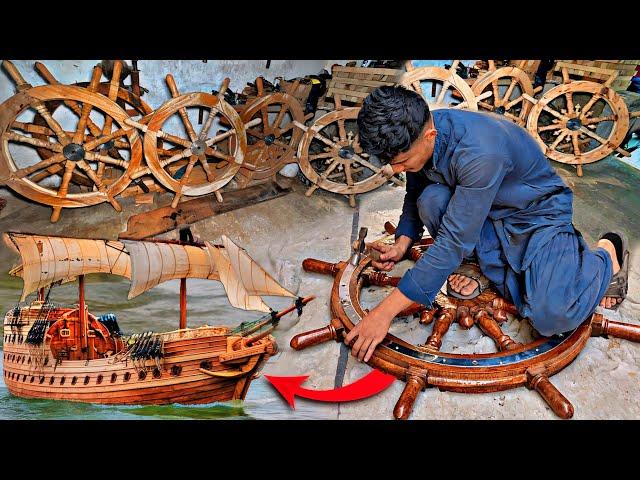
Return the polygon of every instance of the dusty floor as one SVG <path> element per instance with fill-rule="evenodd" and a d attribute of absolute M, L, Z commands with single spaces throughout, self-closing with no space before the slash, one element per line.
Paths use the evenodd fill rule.
<path fill-rule="evenodd" d="M 287 288 L 301 295 L 317 295 L 317 299 L 306 307 L 301 318 L 290 316 L 282 321 L 276 334 L 281 352 L 269 361 L 263 372 L 272 375 L 311 375 L 304 387 L 314 389 L 331 389 L 337 384 L 349 384 L 367 373 L 371 368 L 352 359 L 345 346 L 332 342 L 296 353 L 289 346 L 289 339 L 297 333 L 325 326 L 330 319 L 329 299 L 332 277 L 302 272 L 301 263 L 305 258 L 312 257 L 334 262 L 348 258 L 350 243 L 361 226 L 369 227 L 369 240 L 381 234 L 385 220 L 398 221 L 404 191 L 387 185 L 359 197 L 358 209 L 351 209 L 344 198 L 320 190 L 308 199 L 303 195 L 304 187 L 295 181 L 293 194 L 201 221 L 193 225 L 193 231 L 201 237 L 215 241 L 224 233 L 244 247 Z M 640 220 L 635 216 L 640 206 L 640 171 L 609 158 L 585 168 L 585 176 L 579 180 L 571 168 L 554 164 L 575 193 L 575 224 L 590 242 L 608 227 L 614 225 L 626 230 L 633 242 L 630 294 L 618 313 L 606 315 L 611 319 L 640 324 Z M 575 406 L 575 419 L 640 419 L 640 345 L 617 339 L 592 338 L 574 362 L 552 378 L 553 383 Z M 0 214 L 0 231 L 13 230 L 90 237 L 115 238 L 125 227 L 127 216 L 153 208 L 149 205 L 137 206 L 129 199 L 123 201 L 124 212 L 118 214 L 107 204 L 84 209 L 64 210 L 60 222 L 49 224 L 50 209 L 24 201 L 0 188 L 0 196 L 8 199 L 8 205 Z M 469 395 L 445 392 L 432 388 L 418 396 L 411 419 L 552 419 L 556 418 L 537 393 L 521 388 L 498 393 Z M 352 403 L 326 404 L 297 399 L 298 408 L 317 417 L 336 419 L 391 419 L 394 405 L 405 384 L 398 381 L 375 397 Z M 494 348 L 475 327 L 468 331 L 458 331 L 454 325 L 442 350 L 486 352 Z M 407 340 L 423 343 L 432 328 L 421 326 L 414 320 L 397 320 L 392 327 L 393 333 Z M 530 335 L 529 326 L 511 322 L 505 329 L 525 340 Z M 15 259 L 2 244 L 0 252 L 3 270 L 9 270 Z M 275 391 L 267 390 L 270 396 L 264 402 L 284 402 Z M 168 204 L 171 197 L 165 196 L 156 199 L 156 206 Z"/>

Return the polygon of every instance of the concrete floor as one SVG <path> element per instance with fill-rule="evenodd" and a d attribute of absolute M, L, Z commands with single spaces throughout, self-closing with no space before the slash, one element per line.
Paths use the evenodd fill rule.
<path fill-rule="evenodd" d="M 332 277 L 302 272 L 301 263 L 307 256 L 334 262 L 348 258 L 350 244 L 360 226 L 369 227 L 368 241 L 381 234 L 386 219 L 396 223 L 401 210 L 404 190 L 387 185 L 359 197 L 358 209 L 351 209 L 345 199 L 328 192 L 318 191 L 310 198 L 304 197 L 304 187 L 295 180 L 294 192 L 283 197 L 200 221 L 193 225 L 193 232 L 215 242 L 223 232 L 244 247 L 287 288 L 301 295 L 317 295 L 317 299 L 307 306 L 299 320 L 293 314 L 283 319 L 276 333 L 281 352 L 269 361 L 262 373 L 273 375 L 311 375 L 304 387 L 314 389 L 331 389 L 337 384 L 349 384 L 369 372 L 371 368 L 352 359 L 345 346 L 332 342 L 296 353 L 288 345 L 294 334 L 328 325 L 330 319 L 329 300 Z M 635 216 L 640 206 L 640 172 L 614 159 L 607 159 L 585 168 L 585 177 L 577 178 L 572 168 L 554 163 L 561 175 L 575 192 L 575 224 L 590 242 L 608 227 L 615 226 L 627 231 L 633 243 L 630 293 L 618 313 L 607 313 L 609 319 L 640 323 L 640 220 Z M 640 413 L 640 345 L 617 339 L 592 338 L 576 360 L 551 380 L 575 406 L 575 419 L 638 419 Z M 0 231 L 13 230 L 74 236 L 114 238 L 125 228 L 127 216 L 151 209 L 153 205 L 135 206 L 130 198 L 123 201 L 124 211 L 118 214 L 107 204 L 82 209 L 64 210 L 60 222 L 49 224 L 50 209 L 20 199 L 5 189 L 0 189 L 0 196 L 8 199 L 8 205 L 0 214 Z M 411 419 L 552 419 L 556 418 L 537 393 L 521 388 L 493 394 L 458 394 L 430 388 L 418 396 Z M 398 381 L 375 397 L 351 403 L 326 404 L 297 399 L 298 411 L 311 412 L 310 417 L 337 419 L 391 419 L 393 407 L 405 384 Z M 483 337 L 475 327 L 468 331 L 458 330 L 453 326 L 442 350 L 464 352 L 494 352 L 491 340 Z M 409 341 L 423 343 L 431 330 L 410 319 L 394 321 L 391 332 Z M 512 321 L 504 329 L 523 341 L 531 337 L 529 324 Z M 16 258 L 2 245 L 0 259 L 8 271 Z M 164 195 L 156 198 L 156 206 L 169 204 L 170 196 Z M 274 390 L 264 402 L 284 402 Z M 400 271 L 409 265 L 399 265 Z"/>

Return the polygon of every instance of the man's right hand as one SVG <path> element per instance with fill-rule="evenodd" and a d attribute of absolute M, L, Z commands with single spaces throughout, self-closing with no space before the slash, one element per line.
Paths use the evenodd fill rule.
<path fill-rule="evenodd" d="M 382 253 L 380 254 L 379 261 L 373 260 L 372 263 L 373 267 L 384 271 L 388 271 L 392 270 L 396 263 L 402 259 L 412 242 L 408 237 L 400 236 L 394 244 L 390 245 L 379 242 L 370 243 L 371 248 Z"/>

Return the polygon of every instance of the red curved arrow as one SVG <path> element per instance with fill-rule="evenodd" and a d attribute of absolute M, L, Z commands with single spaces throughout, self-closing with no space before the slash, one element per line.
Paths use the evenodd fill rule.
<path fill-rule="evenodd" d="M 300 387 L 310 376 L 271 376 L 265 375 L 265 377 L 276 389 L 284 398 L 288 402 L 292 409 L 295 409 L 295 395 L 312 400 L 331 402 L 343 402 L 357 400 L 372 396 L 388 388 L 396 379 L 394 376 L 382 372 L 375 369 L 370 373 L 351 384 L 338 388 L 330 390 L 312 390 Z"/>

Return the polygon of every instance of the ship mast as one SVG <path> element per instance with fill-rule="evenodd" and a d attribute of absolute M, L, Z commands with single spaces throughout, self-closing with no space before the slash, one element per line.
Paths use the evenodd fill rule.
<path fill-rule="evenodd" d="M 186 278 L 180 278 L 180 318 L 179 329 L 187 329 L 187 312 L 186 307 L 187 299 Z"/>
<path fill-rule="evenodd" d="M 186 278 L 180 278 L 180 310 L 179 329 L 187 329 L 187 297 Z M 181 242 L 194 243 L 194 238 L 189 226 L 179 228 L 179 237 Z"/>
<path fill-rule="evenodd" d="M 84 275 L 78 275 L 79 285 L 79 314 L 81 342 L 81 346 L 82 352 L 85 352 L 86 358 L 91 359 L 91 352 L 88 352 L 88 340 L 87 336 L 88 332 L 88 319 L 85 302 Z"/>

